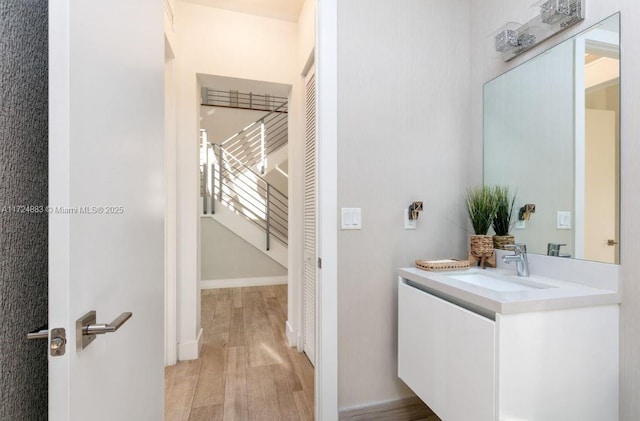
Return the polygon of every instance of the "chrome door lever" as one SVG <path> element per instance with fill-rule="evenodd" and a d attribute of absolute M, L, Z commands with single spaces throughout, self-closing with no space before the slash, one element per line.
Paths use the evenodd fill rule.
<path fill-rule="evenodd" d="M 51 337 L 49 345 L 50 353 L 51 356 L 61 356 L 65 354 L 66 348 L 66 332 L 64 328 L 55 328 L 51 330 Z M 49 339 L 49 331 L 47 325 L 46 325 L 27 334 L 27 339 Z"/>
<path fill-rule="evenodd" d="M 93 335 L 111 333 L 117 331 L 132 315 L 131 311 L 123 313 L 110 323 L 108 324 L 90 324 L 83 327 L 83 335 Z"/>
<path fill-rule="evenodd" d="M 86 314 L 76 321 L 76 348 L 78 352 L 84 349 L 95 339 L 97 335 L 116 332 L 122 325 L 132 317 L 132 312 L 124 312 L 109 324 L 96 324 L 96 311 L 91 311 Z"/>
<path fill-rule="evenodd" d="M 41 327 L 40 328 L 28 333 L 27 335 L 27 339 L 48 339 L 49 335 L 48 327 L 49 326 L 45 325 Z"/>

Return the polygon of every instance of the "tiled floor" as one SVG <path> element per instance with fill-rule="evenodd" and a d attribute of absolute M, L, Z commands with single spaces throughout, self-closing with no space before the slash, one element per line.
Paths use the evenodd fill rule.
<path fill-rule="evenodd" d="M 204 290 L 202 297 L 202 324 L 204 331 L 204 343 L 201 358 L 197 360 L 181 362 L 165 370 L 165 419 L 169 421 L 260 420 L 313 420 L 314 378 L 313 368 L 304 354 L 288 346 L 285 335 L 285 325 L 287 310 L 287 286 L 274 286 Z"/>

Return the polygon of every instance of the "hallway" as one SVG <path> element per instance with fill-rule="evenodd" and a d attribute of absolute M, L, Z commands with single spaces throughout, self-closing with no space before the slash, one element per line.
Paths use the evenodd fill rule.
<path fill-rule="evenodd" d="M 202 322 L 204 342 L 200 360 L 184 361 L 165 369 L 165 417 L 166 421 L 261 420 L 313 420 L 314 375 L 313 368 L 304 354 L 288 346 L 285 334 L 285 325 L 287 309 L 287 285 L 202 290 Z"/>

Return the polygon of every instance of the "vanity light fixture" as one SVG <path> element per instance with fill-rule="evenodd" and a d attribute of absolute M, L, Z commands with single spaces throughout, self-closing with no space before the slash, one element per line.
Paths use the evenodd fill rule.
<path fill-rule="evenodd" d="M 539 14 L 525 24 L 516 27 L 512 24 L 508 24 L 500 30 L 494 37 L 494 44 L 496 51 L 502 53 L 504 61 L 508 61 L 550 37 L 583 20 L 585 16 L 585 0 L 543 0 L 533 5 L 539 8 Z"/>

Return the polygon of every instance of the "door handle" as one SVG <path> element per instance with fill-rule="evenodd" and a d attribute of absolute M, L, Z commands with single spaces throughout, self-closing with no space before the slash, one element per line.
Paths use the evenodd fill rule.
<path fill-rule="evenodd" d="M 132 313 L 130 312 L 123 313 L 110 323 L 108 324 L 90 324 L 83 327 L 83 335 L 94 335 L 110 333 L 116 332 L 127 320 L 132 317 Z"/>
<path fill-rule="evenodd" d="M 607 241 L 607 245 L 609 246 L 613 246 L 618 244 L 618 242 L 612 239 L 610 239 Z"/>
<path fill-rule="evenodd" d="M 54 328 L 51 332 L 51 337 L 49 345 L 50 355 L 54 357 L 64 355 L 66 350 L 66 330 L 63 328 Z M 28 333 L 27 335 L 27 339 L 49 339 L 49 333 L 48 326 L 46 325 L 40 328 Z"/>
<path fill-rule="evenodd" d="M 45 325 L 41 327 L 40 328 L 28 333 L 27 335 L 27 339 L 48 339 L 49 335 L 48 327 L 49 326 Z"/>
<path fill-rule="evenodd" d="M 132 317 L 132 312 L 125 312 L 121 314 L 109 324 L 96 324 L 96 311 L 90 311 L 76 321 L 76 348 L 78 352 L 86 348 L 95 339 L 97 335 L 116 332 L 122 325 Z"/>

